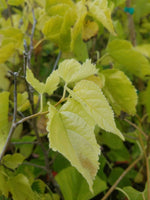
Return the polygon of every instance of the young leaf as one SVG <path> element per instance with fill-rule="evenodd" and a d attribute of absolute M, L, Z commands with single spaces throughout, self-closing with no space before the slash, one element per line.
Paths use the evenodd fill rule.
<path fill-rule="evenodd" d="M 62 192 L 64 196 L 65 200 L 85 200 L 93 198 L 95 196 L 103 191 L 107 189 L 106 183 L 97 176 L 96 177 L 94 181 L 93 188 L 94 193 L 92 194 L 89 189 L 88 186 L 88 185 L 81 175 L 77 172 L 77 170 L 72 167 L 68 167 L 60 172 L 61 173 L 57 174 L 55 178 L 60 186 Z"/>
<path fill-rule="evenodd" d="M 22 154 L 16 153 L 12 155 L 8 154 L 7 155 L 3 157 L 2 162 L 3 165 L 9 168 L 14 170 L 15 169 L 21 164 L 23 163 L 21 162 L 23 162 L 25 158 Z"/>
<path fill-rule="evenodd" d="M 87 1 L 88 10 L 89 10 L 88 14 L 93 17 L 96 21 L 102 23 L 104 27 L 105 27 L 113 34 L 115 34 L 111 18 L 111 13 L 110 8 L 109 10 L 107 3 L 108 5 L 108 1 L 107 0 L 103 0 L 99 1 L 100 0 L 95 0 L 93 1 Z"/>
<path fill-rule="evenodd" d="M 6 141 L 8 133 L 8 113 L 9 97 L 9 93 L 7 92 L 4 92 L 0 93 L 0 155 L 1 153 Z"/>
<path fill-rule="evenodd" d="M 35 78 L 32 72 L 28 67 L 26 73 L 26 78 L 28 82 L 37 92 L 41 94 L 46 93 L 48 93 L 50 95 L 56 90 L 59 83 L 59 79 L 58 72 L 56 71 L 52 72 L 48 78 L 47 79 L 45 84 L 41 82 Z"/>
<path fill-rule="evenodd" d="M 130 42 L 124 40 L 120 40 L 116 39 L 116 40 L 111 41 L 108 45 L 107 51 L 108 50 L 110 56 L 119 64 L 123 66 L 123 70 L 124 69 L 129 72 L 136 76 L 141 77 L 139 78 L 144 79 L 146 75 L 150 75 L 150 65 L 147 59 L 138 51 L 134 48 L 132 46 Z"/>
<path fill-rule="evenodd" d="M 72 97 L 80 103 L 83 107 L 86 112 L 95 120 L 95 124 L 97 124 L 103 129 L 106 131 L 111 132 L 117 135 L 122 139 L 124 140 L 124 138 L 120 131 L 117 128 L 115 124 L 113 111 L 112 110 L 107 101 L 100 88 L 93 82 L 87 80 L 83 80 L 79 82 L 78 82 L 74 88 L 73 91 L 68 88 L 67 90 L 68 90 Z"/>
<path fill-rule="evenodd" d="M 57 89 L 60 79 L 58 75 L 58 71 L 53 71 L 47 79 L 45 84 L 44 91 L 46 93 L 50 95 Z"/>
<path fill-rule="evenodd" d="M 78 113 L 72 112 L 64 108 L 58 112 L 54 106 L 50 105 L 49 106 L 49 112 L 48 116 L 49 120 L 47 127 L 48 133 L 49 131 L 48 137 L 50 141 L 50 146 L 54 151 L 58 151 L 66 157 L 71 163 L 83 176 L 87 181 L 89 185 L 91 191 L 92 191 L 93 179 L 95 178 L 98 168 L 99 165 L 98 160 L 98 156 L 100 152 L 100 149 L 96 141 L 94 133 L 94 126 L 89 125 Z"/>
<path fill-rule="evenodd" d="M 119 115 L 121 111 L 123 111 L 131 115 L 134 115 L 136 112 L 137 98 L 136 90 L 135 89 L 131 82 L 128 78 L 123 72 L 116 69 L 110 69 L 106 70 L 102 70 L 104 71 L 102 72 L 105 77 L 105 84 L 103 88 L 102 89 L 104 93 L 111 105 L 116 114 Z"/>
<path fill-rule="evenodd" d="M 92 21 L 87 20 L 89 21 L 85 22 L 84 22 L 82 34 L 82 37 L 84 41 L 87 41 L 91 38 L 97 35 L 97 34 L 99 30 L 98 24 L 96 22 Z"/>
<path fill-rule="evenodd" d="M 97 73 L 97 69 L 96 69 L 95 65 L 93 65 L 89 59 L 85 60 L 87 61 L 81 65 L 79 62 L 74 59 L 67 59 L 60 63 L 58 70 L 59 76 L 63 78 L 66 83 L 76 82 L 89 76 Z"/>
<path fill-rule="evenodd" d="M 43 94 L 44 92 L 44 85 L 45 87 L 44 83 L 41 82 L 35 78 L 31 70 L 27 67 L 26 74 L 26 79 L 28 82 L 38 93 Z"/>

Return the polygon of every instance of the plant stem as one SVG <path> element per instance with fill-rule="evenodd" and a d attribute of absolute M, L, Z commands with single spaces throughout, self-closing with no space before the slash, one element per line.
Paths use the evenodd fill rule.
<path fill-rule="evenodd" d="M 13 73 L 14 77 L 14 104 L 13 119 L 12 124 L 9 132 L 8 135 L 7 139 L 1 153 L 0 158 L 0 163 L 5 153 L 9 143 L 14 132 L 17 125 L 16 123 L 17 111 L 17 79 L 18 73 L 16 72 Z"/>
<path fill-rule="evenodd" d="M 124 121 L 125 121 L 132 126 L 138 130 L 146 139 L 147 141 L 148 137 L 147 134 L 142 130 L 135 124 L 130 121 L 129 120 L 125 118 Z"/>
<path fill-rule="evenodd" d="M 129 166 L 120 176 L 108 191 L 101 200 L 106 200 L 115 189 L 116 187 L 119 183 L 130 170 L 141 160 L 143 156 L 142 155 L 140 156 L 130 165 Z"/>
<path fill-rule="evenodd" d="M 129 13 L 127 13 L 128 19 L 128 25 L 130 37 L 131 43 L 132 41 L 133 46 L 136 46 L 136 34 L 134 26 L 133 16 Z M 126 5 L 129 9 L 131 6 L 131 0 L 126 0 Z"/>
<path fill-rule="evenodd" d="M 61 52 L 60 50 L 55 63 L 52 71 L 56 70 L 58 63 L 60 59 L 62 53 Z"/>
<path fill-rule="evenodd" d="M 10 5 L 8 4 L 8 0 L 6 0 L 7 7 L 8 11 L 11 24 L 12 27 L 14 27 L 14 25 L 11 12 Z"/>

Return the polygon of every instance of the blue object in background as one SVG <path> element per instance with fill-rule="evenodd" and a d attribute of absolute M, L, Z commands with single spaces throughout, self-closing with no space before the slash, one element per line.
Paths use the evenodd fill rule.
<path fill-rule="evenodd" d="M 124 12 L 126 12 L 132 15 L 134 12 L 134 8 L 130 7 L 132 8 L 126 7 L 124 8 Z"/>

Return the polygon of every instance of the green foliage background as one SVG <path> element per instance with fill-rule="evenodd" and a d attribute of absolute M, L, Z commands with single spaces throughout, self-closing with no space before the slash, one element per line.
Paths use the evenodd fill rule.
<path fill-rule="evenodd" d="M 107 199 L 150 200 L 150 82 L 150 0 L 74 0 L 0 0 L 0 199 L 11 200 L 88 200 Z M 125 8 L 130 6 L 134 12 L 133 15 L 125 11 Z"/>

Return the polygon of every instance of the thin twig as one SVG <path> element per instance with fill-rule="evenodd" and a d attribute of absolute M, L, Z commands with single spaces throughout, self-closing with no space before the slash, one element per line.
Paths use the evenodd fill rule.
<path fill-rule="evenodd" d="M 16 125 L 17 109 L 17 77 L 18 73 L 16 72 L 12 73 L 14 74 L 14 106 L 13 119 L 11 127 L 9 132 L 8 135 L 7 139 L 1 153 L 0 158 L 0 163 L 5 153 L 7 148 L 12 136 L 17 125 Z"/>
<path fill-rule="evenodd" d="M 39 165 L 32 163 L 26 162 L 21 163 L 24 165 L 34 166 L 32 167 L 34 167 L 42 169 L 46 171 L 47 171 L 46 167 L 44 166 Z"/>
<path fill-rule="evenodd" d="M 35 144 L 40 144 L 36 141 L 34 142 L 12 142 L 13 145 L 17 145 L 28 144 L 32 144 L 30 145 Z"/>
<path fill-rule="evenodd" d="M 127 13 L 128 19 L 128 24 L 130 37 L 131 43 L 132 41 L 133 46 L 136 46 L 136 34 L 134 25 L 133 16 L 129 13 Z M 131 0 L 126 0 L 126 5 L 129 9 L 131 6 Z"/>
<path fill-rule="evenodd" d="M 6 0 L 6 2 L 8 10 L 10 20 L 12 28 L 13 26 L 14 28 L 14 25 L 11 12 L 10 5 L 8 4 L 8 0 Z"/>
<path fill-rule="evenodd" d="M 31 65 L 31 60 L 32 52 L 34 48 L 33 47 L 33 39 L 36 25 L 37 22 L 35 16 L 33 7 L 32 9 L 33 23 L 32 29 L 30 37 L 30 46 L 28 54 L 28 57 L 27 64 L 30 69 Z"/>
<path fill-rule="evenodd" d="M 106 200 L 115 189 L 116 187 L 119 183 L 130 170 L 141 160 L 143 156 L 140 156 L 130 165 L 129 166 L 120 176 L 108 191 L 101 200 Z"/>
<path fill-rule="evenodd" d="M 148 137 L 147 134 L 142 130 L 135 124 L 130 121 L 129 120 L 125 118 L 124 121 L 125 121 L 129 124 L 135 128 L 141 133 L 142 133 L 142 134 L 146 139 L 147 141 Z"/>
<path fill-rule="evenodd" d="M 61 52 L 60 50 L 55 63 L 52 71 L 56 70 L 57 66 L 61 56 Z"/>

